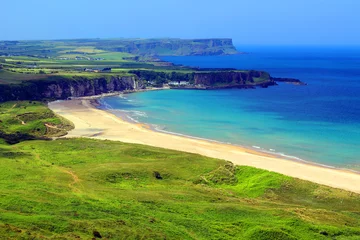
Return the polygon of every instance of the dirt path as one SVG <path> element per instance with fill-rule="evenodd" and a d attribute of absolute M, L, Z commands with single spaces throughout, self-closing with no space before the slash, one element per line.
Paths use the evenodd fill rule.
<path fill-rule="evenodd" d="M 20 121 L 22 125 L 26 125 L 26 123 L 18 117 L 15 118 Z"/>
<path fill-rule="evenodd" d="M 78 176 L 73 172 L 68 170 L 63 170 L 63 172 L 68 174 L 72 176 L 73 180 L 74 181 L 69 184 L 70 185 L 72 186 L 80 181 Z"/>
<path fill-rule="evenodd" d="M 55 126 L 47 123 L 43 124 L 48 128 L 55 129 L 63 131 L 68 131 L 66 129 Z"/>
<path fill-rule="evenodd" d="M 81 192 L 80 189 L 76 188 L 77 187 L 73 186 L 81 181 L 77 175 L 73 172 L 69 170 L 59 167 L 58 167 L 62 172 L 67 174 L 71 176 L 73 181 L 67 185 L 72 189 L 73 189 L 74 192 Z"/>
<path fill-rule="evenodd" d="M 45 123 L 45 126 L 49 128 L 55 129 L 64 130 L 64 129 L 59 128 L 56 126 L 55 126 Z"/>

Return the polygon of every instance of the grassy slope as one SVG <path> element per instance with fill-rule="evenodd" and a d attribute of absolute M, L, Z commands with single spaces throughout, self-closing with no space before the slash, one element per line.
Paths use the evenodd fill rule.
<path fill-rule="evenodd" d="M 347 192 L 288 177 L 274 173 L 249 167 L 235 167 L 227 162 L 198 155 L 133 144 L 117 142 L 85 139 L 64 139 L 53 141 L 28 141 L 9 146 L 0 140 L 0 235 L 5 239 L 28 239 L 51 238 L 56 239 L 93 238 L 93 231 L 98 231 L 105 239 L 360 239 L 360 196 Z M 16 115 L 25 111 L 22 104 L 13 107 L 12 103 L 7 103 L 7 109 Z M 46 107 L 40 105 L 32 107 L 27 105 L 27 111 L 37 112 Z M 154 177 L 153 171 L 159 172 L 163 179 L 159 180 Z M 16 129 L 17 122 L 10 129 Z"/>
<path fill-rule="evenodd" d="M 73 128 L 73 124 L 67 120 L 60 117 L 56 115 L 44 104 L 39 102 L 31 101 L 27 102 L 25 101 L 19 102 L 10 102 L 0 103 L 0 132 L 7 134 L 14 134 L 18 132 L 36 137 L 48 137 L 61 136 L 67 133 L 67 131 Z"/>
<path fill-rule="evenodd" d="M 1 184 L 0 219 L 0 235 L 10 237 L 74 238 L 78 236 L 87 239 L 91 238 L 93 231 L 99 231 L 105 238 L 120 239 L 313 239 L 326 239 L 326 235 L 332 239 L 355 239 L 360 233 L 360 222 L 359 218 L 360 200 L 359 196 L 343 191 L 325 187 L 273 173 L 248 167 L 240 167 L 235 170 L 231 165 L 223 161 L 190 154 L 132 144 L 84 139 L 49 141 L 30 141 L 11 146 L 2 146 L 0 152 L 0 180 Z M 164 179 L 158 181 L 153 175 L 153 171 L 158 171 Z"/>

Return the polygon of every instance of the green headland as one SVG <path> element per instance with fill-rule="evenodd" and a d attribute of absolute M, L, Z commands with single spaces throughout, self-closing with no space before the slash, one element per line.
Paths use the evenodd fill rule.
<path fill-rule="evenodd" d="M 83 39 L 79 40 L 37 41 L 0 41 L 0 102 L 16 100 L 41 100 L 62 99 L 127 90 L 136 90 L 145 88 L 169 86 L 173 88 L 200 89 L 229 88 L 235 87 L 242 88 L 266 87 L 276 85 L 276 81 L 285 81 L 300 84 L 300 80 L 273 78 L 267 73 L 262 71 L 227 69 L 205 69 L 176 65 L 160 60 L 158 56 L 203 55 L 217 55 L 240 54 L 233 45 L 231 39 L 197 39 L 193 40 L 173 39 L 112 39 L 108 40 L 92 39 Z"/>

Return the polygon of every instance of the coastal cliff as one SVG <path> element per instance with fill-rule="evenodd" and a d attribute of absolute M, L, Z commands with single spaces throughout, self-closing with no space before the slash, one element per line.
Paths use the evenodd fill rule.
<path fill-rule="evenodd" d="M 94 59 L 111 58 L 117 55 L 100 54 L 104 51 L 115 53 L 122 52 L 127 60 L 135 60 L 140 57 L 149 56 L 153 57 L 160 56 L 183 56 L 200 55 L 204 56 L 211 55 L 230 55 L 239 53 L 236 49 L 231 38 L 190 39 L 170 38 L 161 38 L 157 39 L 75 39 L 51 41 L 42 40 L 40 41 L 0 41 L 0 55 L 9 56 L 22 56 L 46 58 L 51 57 L 55 57 L 77 59 L 85 59 L 92 58 Z M 83 48 L 79 47 L 77 46 L 83 46 Z"/>
<path fill-rule="evenodd" d="M 236 88 L 234 87 L 243 88 L 250 88 L 256 86 L 261 86 L 265 87 L 273 85 L 276 85 L 276 82 L 272 79 L 268 73 L 261 71 L 229 71 L 227 72 L 201 73 L 194 74 L 194 86 L 203 87 L 207 89 L 228 88 Z"/>
<path fill-rule="evenodd" d="M 238 54 L 238 52 L 233 44 L 232 39 L 222 38 L 217 38 L 213 39 L 155 39 L 115 40 L 104 40 L 110 44 L 99 46 L 99 49 L 109 51 L 124 52 L 139 55 L 164 56 L 194 56 L 199 55 L 203 56 L 210 55 L 223 55 Z"/>
<path fill-rule="evenodd" d="M 276 81 L 292 83 L 298 85 L 306 85 L 297 79 L 285 78 L 272 78 L 267 72 L 261 71 L 240 71 L 186 72 L 163 72 L 143 70 L 128 71 L 133 75 L 123 76 L 107 75 L 94 77 L 90 78 L 82 76 L 65 77 L 63 76 L 50 76 L 45 79 L 24 81 L 19 84 L 0 84 L 0 102 L 19 100 L 57 100 L 75 97 L 91 96 L 119 91 L 124 91 L 128 90 L 133 91 L 146 88 L 146 85 L 152 87 L 160 87 L 167 85 L 174 89 L 205 89 L 244 88 L 267 87 L 277 85 Z"/>
<path fill-rule="evenodd" d="M 0 102 L 18 100 L 40 100 L 49 99 L 53 100 L 58 99 L 66 99 L 70 97 L 75 97 L 90 96 L 105 93 L 110 93 L 115 91 L 134 90 L 143 88 L 142 83 L 137 80 L 136 76 L 121 76 L 101 77 L 93 79 L 82 77 L 74 77 L 69 79 L 58 76 L 59 77 L 53 77 L 46 80 L 38 80 L 28 81 L 18 84 L 0 85 Z"/>

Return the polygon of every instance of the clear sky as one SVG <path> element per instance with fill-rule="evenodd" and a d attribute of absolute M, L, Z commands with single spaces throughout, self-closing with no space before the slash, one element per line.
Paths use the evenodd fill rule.
<path fill-rule="evenodd" d="M 235 44 L 323 44 L 360 45 L 360 0 L 1 0 L 0 4 L 2 24 L 0 24 L 0 40 L 84 38 L 99 38 L 140 37 L 144 38 L 163 37 L 196 38 L 227 37 L 233 38 Z"/>

